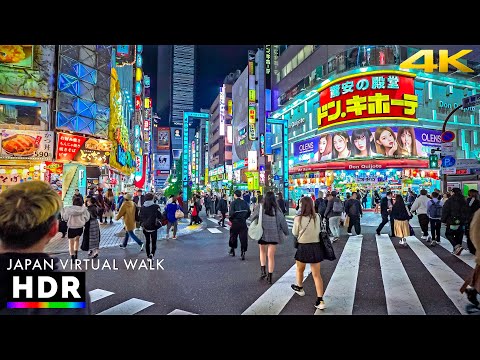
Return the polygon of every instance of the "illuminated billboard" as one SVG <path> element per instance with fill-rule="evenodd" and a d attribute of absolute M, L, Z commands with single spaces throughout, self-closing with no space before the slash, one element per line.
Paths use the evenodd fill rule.
<path fill-rule="evenodd" d="M 384 120 L 388 123 L 394 119 L 401 120 L 418 121 L 416 117 L 416 110 L 418 106 L 418 100 L 414 90 L 414 82 L 415 74 L 407 72 L 382 70 L 365 73 L 358 73 L 340 78 L 326 84 L 319 89 L 318 128 L 323 129 L 341 123 L 371 120 Z"/>
<path fill-rule="evenodd" d="M 367 158 L 427 158 L 432 148 L 438 148 L 441 144 L 440 131 L 421 128 L 407 127 L 392 127 L 384 126 L 383 127 L 356 129 L 355 130 L 326 133 L 310 139 L 297 142 L 293 144 L 294 154 L 294 164 L 308 164 L 321 162 L 338 159 Z"/>

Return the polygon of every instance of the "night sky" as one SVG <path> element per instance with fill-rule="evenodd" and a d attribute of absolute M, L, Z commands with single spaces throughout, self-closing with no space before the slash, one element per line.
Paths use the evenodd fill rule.
<path fill-rule="evenodd" d="M 198 111 L 202 108 L 210 108 L 217 95 L 225 77 L 230 73 L 238 69 L 243 71 L 247 64 L 247 53 L 249 49 L 254 50 L 264 45 L 197 45 L 197 70 L 195 102 L 197 108 L 193 111 Z M 155 86 L 156 82 L 157 50 L 157 46 L 144 46 L 144 66 L 145 74 L 151 76 L 151 82 L 152 86 L 151 93 L 151 97 L 155 102 L 156 96 L 156 90 Z"/>

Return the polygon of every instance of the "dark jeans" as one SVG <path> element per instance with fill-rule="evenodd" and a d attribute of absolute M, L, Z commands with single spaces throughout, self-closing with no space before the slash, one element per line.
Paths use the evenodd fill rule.
<path fill-rule="evenodd" d="M 429 219 L 427 214 L 419 214 L 418 217 L 420 226 L 424 236 L 428 236 L 428 229 Z"/>
<path fill-rule="evenodd" d="M 381 231 L 385 225 L 389 221 L 388 219 L 388 215 L 383 215 L 382 213 L 382 221 L 381 223 L 376 230 L 377 232 L 381 232 Z M 391 236 L 395 236 L 394 231 L 394 223 L 391 219 L 390 221 L 391 231 Z"/>
<path fill-rule="evenodd" d="M 355 227 L 355 231 L 357 235 L 360 235 L 361 231 L 360 220 L 360 216 L 353 216 L 349 215 L 349 225 L 347 231 L 349 233 L 351 233 L 352 227 Z"/>
<path fill-rule="evenodd" d="M 233 221 L 230 230 L 230 234 L 229 245 L 231 248 L 236 249 L 238 245 L 238 237 L 240 237 L 241 249 L 242 252 L 246 252 L 248 247 L 248 239 L 247 235 L 248 233 L 248 229 L 245 221 L 241 222 L 235 221 Z"/>
<path fill-rule="evenodd" d="M 432 240 L 439 241 L 440 241 L 440 237 L 441 221 L 440 219 L 430 219 L 430 223 L 432 236 Z"/>
<path fill-rule="evenodd" d="M 156 230 L 152 232 L 148 232 L 144 230 L 143 229 L 143 233 L 145 237 L 146 243 L 146 252 L 148 257 L 150 254 L 154 255 L 156 250 L 156 244 L 158 231 Z M 152 244 L 152 250 L 150 253 L 150 241 Z"/>
<path fill-rule="evenodd" d="M 124 240 L 123 245 L 125 248 L 127 245 L 129 236 L 131 236 L 134 241 L 138 243 L 136 244 L 142 245 L 142 241 L 135 235 L 134 231 L 126 231 Z"/>
<path fill-rule="evenodd" d="M 225 224 L 226 213 L 221 213 L 222 217 L 223 218 L 219 220 L 219 225 L 221 222 L 223 227 Z"/>
<path fill-rule="evenodd" d="M 462 245 L 462 241 L 464 233 L 464 229 L 462 225 L 458 230 L 453 230 L 448 227 L 445 233 L 446 238 L 448 239 L 454 248 L 458 245 Z"/>

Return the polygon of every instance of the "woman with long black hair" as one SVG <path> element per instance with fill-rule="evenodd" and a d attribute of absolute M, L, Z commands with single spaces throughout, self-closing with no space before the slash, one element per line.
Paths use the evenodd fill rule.
<path fill-rule="evenodd" d="M 402 196 L 398 195 L 395 198 L 395 202 L 392 208 L 390 216 L 394 221 L 394 235 L 401 238 L 399 244 L 408 247 L 406 237 L 410 236 L 410 228 L 409 221 L 412 217 L 412 216 L 407 207 Z"/>
<path fill-rule="evenodd" d="M 260 211 L 262 211 L 262 223 L 263 231 L 262 238 L 258 241 L 260 253 L 261 279 L 267 278 L 268 283 L 272 285 L 273 281 L 272 279 L 275 263 L 275 259 L 276 245 L 280 244 L 284 242 L 284 236 L 288 235 L 288 226 L 282 211 L 279 207 L 276 200 L 274 192 L 268 191 L 263 201 L 263 205 L 258 206 L 251 217 L 252 222 L 259 218 Z M 266 271 L 267 255 L 268 253 L 268 277 Z"/>

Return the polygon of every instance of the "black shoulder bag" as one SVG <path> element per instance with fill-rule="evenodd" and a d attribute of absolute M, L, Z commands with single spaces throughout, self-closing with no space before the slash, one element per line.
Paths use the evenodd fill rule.
<path fill-rule="evenodd" d="M 319 236 L 320 243 L 323 249 L 325 257 L 325 259 L 332 261 L 336 259 L 336 257 L 334 251 L 333 246 L 328 236 L 324 223 L 322 221 L 321 226 L 321 230 Z"/>

